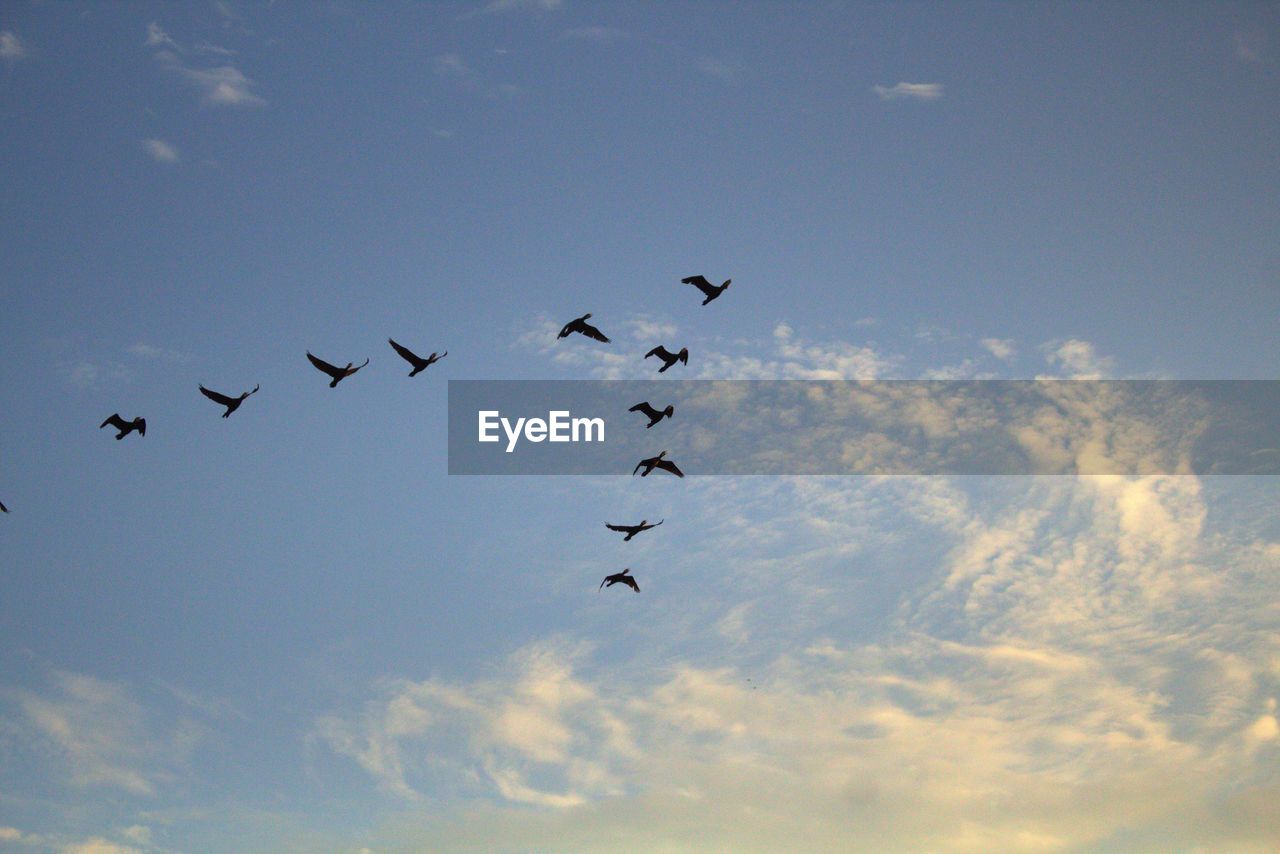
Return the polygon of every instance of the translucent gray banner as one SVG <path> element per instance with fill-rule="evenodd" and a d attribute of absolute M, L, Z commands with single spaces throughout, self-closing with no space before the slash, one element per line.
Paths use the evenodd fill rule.
<path fill-rule="evenodd" d="M 821 475 L 1280 474 L 1280 381 L 1086 380 L 886 381 L 488 381 L 450 380 L 449 385 L 449 474 L 630 475 L 639 462 L 663 452 L 686 475 Z M 674 413 L 649 427 L 650 415 L 628 409 L 644 401 L 659 412 L 672 405 Z M 671 477 L 660 468 L 649 476 Z"/>

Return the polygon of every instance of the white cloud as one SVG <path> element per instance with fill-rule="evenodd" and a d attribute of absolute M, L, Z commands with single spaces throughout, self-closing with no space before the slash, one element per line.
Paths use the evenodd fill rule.
<path fill-rule="evenodd" d="M 882 100 L 893 100 L 901 98 L 916 100 L 936 100 L 943 97 L 943 88 L 941 84 L 935 83 L 918 83 L 900 82 L 891 87 L 877 85 L 872 88 Z"/>
<path fill-rule="evenodd" d="M 155 161 L 166 163 L 177 163 L 180 158 L 177 148 L 170 143 L 160 139 L 151 138 L 143 140 L 143 148 Z"/>
<path fill-rule="evenodd" d="M 43 837 L 37 834 L 25 833 L 17 828 L 9 826 L 0 826 L 0 847 L 7 845 L 20 845 L 26 847 L 46 846 L 48 841 Z"/>
<path fill-rule="evenodd" d="M 945 380 L 984 379 L 991 378 L 990 374 L 978 372 L 978 362 L 973 359 L 964 359 L 961 363 L 926 370 L 921 374 L 921 378 L 927 380 Z"/>
<path fill-rule="evenodd" d="M 32 738 L 52 747 L 65 763 L 71 783 L 76 786 L 115 788 L 136 796 L 155 796 L 159 786 L 175 779 L 174 767 L 183 762 L 202 735 L 202 728 L 188 719 L 177 720 L 164 735 L 157 734 L 143 706 L 122 686 L 89 676 L 56 670 L 50 674 L 53 690 L 45 694 L 24 690 L 5 689 L 2 695 L 19 707 L 22 722 Z"/>
<path fill-rule="evenodd" d="M 1247 540 L 1228 545 L 1208 530 L 1207 497 L 1196 478 L 997 478 L 990 490 L 940 478 L 720 481 L 696 488 L 685 524 L 699 532 L 692 554 L 677 546 L 692 578 L 655 581 L 644 595 L 668 588 L 660 607 L 622 629 L 621 646 L 599 656 L 565 641 L 531 643 L 490 677 L 478 680 L 383 683 L 367 714 L 332 718 L 354 744 L 400 756 L 403 785 L 460 793 L 466 811 L 431 810 L 431 839 L 437 847 L 587 847 L 603 838 L 618 848 L 785 849 L 802 837 L 810 847 L 891 850 L 1081 849 L 1125 841 L 1129 848 L 1263 849 L 1280 829 L 1269 803 L 1279 791 L 1268 775 L 1276 741 L 1274 605 L 1280 546 Z M 909 577 L 910 544 L 922 535 L 939 564 Z M 728 561 L 734 568 L 733 596 L 697 597 Z M 423 712 L 399 729 L 385 725 L 398 702 Z M 862 605 L 873 587 L 897 580 L 898 596 Z M 393 847 L 423 842 L 399 821 Z M 795 542 L 802 519 L 841 525 L 811 527 Z M 837 547 L 848 542 L 872 548 L 843 555 Z M 868 637 L 866 621 L 883 619 L 883 626 Z M 832 547 L 824 557 L 796 545 Z"/>
<path fill-rule="evenodd" d="M 198 42 L 192 47 L 196 52 L 228 57 L 236 55 L 237 51 L 207 42 Z"/>
<path fill-rule="evenodd" d="M 133 372 L 123 365 L 112 360 L 82 359 L 62 364 L 59 369 L 70 386 L 82 391 L 97 387 L 101 382 L 127 382 L 133 379 Z"/>
<path fill-rule="evenodd" d="M 581 731 L 596 732 L 607 742 L 610 738 L 610 721 L 592 721 L 594 693 L 574 675 L 574 664 L 587 649 L 553 640 L 527 647 L 510 658 L 500 676 L 459 686 L 435 680 L 389 682 L 356 720 L 334 715 L 319 719 L 311 736 L 337 753 L 355 760 L 385 791 L 413 801 L 421 797 L 412 780 L 440 767 L 474 779 L 511 802 L 559 807 L 583 803 L 588 797 L 617 794 L 616 782 L 595 759 L 576 755 L 587 738 Z"/>
<path fill-rule="evenodd" d="M 1014 339 L 983 338 L 980 342 L 981 346 L 997 358 L 1006 361 L 1012 358 L 1016 355 L 1016 349 Z"/>
<path fill-rule="evenodd" d="M 203 101 L 208 104 L 218 106 L 243 107 L 255 107 L 264 106 L 267 102 L 252 91 L 253 82 L 235 67 L 228 65 L 204 69 L 184 67 L 178 69 L 182 76 L 203 91 Z"/>
<path fill-rule="evenodd" d="M 0 59 L 8 63 L 14 63 L 28 56 L 30 51 L 26 44 L 21 40 L 17 34 L 11 31 L 0 31 Z"/>
<path fill-rule="evenodd" d="M 749 346 L 745 343 L 728 349 L 690 347 L 689 379 L 876 379 L 894 370 L 902 361 L 901 357 L 885 355 L 870 346 L 860 346 L 842 342 L 812 342 L 798 338 L 787 323 L 778 323 L 768 345 Z M 677 352 L 682 345 L 674 325 L 643 315 L 622 320 L 613 325 L 602 325 L 602 331 L 616 340 L 605 348 L 593 342 L 578 341 L 576 335 L 562 341 L 555 338 L 561 326 L 542 313 L 532 328 L 518 335 L 515 346 L 548 356 L 554 365 L 586 372 L 594 379 L 627 379 L 650 378 L 655 374 L 654 360 L 645 361 L 644 354 L 658 342 Z M 632 338 L 641 343 L 631 350 L 618 339 L 613 331 L 617 325 L 632 328 Z"/>
<path fill-rule="evenodd" d="M 1099 355 L 1094 345 L 1087 341 L 1072 338 L 1062 341 L 1049 342 L 1040 348 L 1045 352 L 1047 361 L 1050 365 L 1062 368 L 1069 379 L 1100 379 L 1111 375 L 1114 364 L 1113 358 Z"/>
<path fill-rule="evenodd" d="M 127 353 L 138 358 L 149 360 L 160 360 L 174 362 L 180 362 L 187 361 L 191 356 L 180 351 L 160 347 L 143 342 L 137 342 L 125 348 Z"/>
<path fill-rule="evenodd" d="M 237 68 L 229 64 L 214 67 L 198 68 L 186 64 L 176 52 L 181 49 L 157 24 L 153 23 L 148 28 L 147 45 L 159 48 L 154 55 L 157 62 L 170 69 L 202 92 L 202 101 L 207 105 L 245 108 L 266 106 L 267 101 L 253 91 L 254 82 Z M 213 46 L 205 44 L 203 53 Z M 215 54 L 224 49 L 216 49 Z"/>
<path fill-rule="evenodd" d="M 472 70 L 461 58 L 458 54 L 450 53 L 439 55 L 433 58 L 433 67 L 437 75 L 448 77 L 463 77 L 473 74 Z"/>
<path fill-rule="evenodd" d="M 132 825 L 121 829 L 120 835 L 132 842 L 142 845 L 147 846 L 151 845 L 153 834 L 151 828 L 145 825 Z"/>
<path fill-rule="evenodd" d="M 62 854 L 143 854 L 142 849 L 131 846 L 116 843 L 101 837 L 92 837 L 84 841 L 64 845 L 59 849 Z"/>
<path fill-rule="evenodd" d="M 180 47 L 157 22 L 148 23 L 147 32 L 147 37 L 144 45 L 150 47 L 171 47 L 180 51 Z"/>
<path fill-rule="evenodd" d="M 624 321 L 624 325 L 631 329 L 631 337 L 643 342 L 658 342 L 671 339 L 677 335 L 678 329 L 675 324 L 668 322 L 653 319 L 647 316 L 641 316 Z"/>
<path fill-rule="evenodd" d="M 561 11 L 565 6 L 564 0 L 493 0 L 477 11 L 481 14 L 491 14 L 516 11 L 523 11 L 539 13 Z"/>

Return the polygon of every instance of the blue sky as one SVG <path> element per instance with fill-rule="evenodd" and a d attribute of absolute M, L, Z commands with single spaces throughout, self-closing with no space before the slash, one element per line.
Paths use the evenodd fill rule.
<path fill-rule="evenodd" d="M 654 342 L 691 348 L 688 378 L 1095 378 L 1273 379 L 1278 360 L 1280 17 L 1275 4 L 647 4 L 530 0 L 447 4 L 219 3 L 6 3 L 0 11 L 0 322 L 4 439 L 0 459 L 0 621 L 0 848 L 79 851 L 526 849 L 782 849 L 804 840 L 888 850 L 1270 848 L 1280 833 L 1266 806 L 1278 796 L 1277 492 L 1272 478 L 495 478 L 446 476 L 446 380 L 650 377 L 640 357 Z M 589 310 L 614 343 L 554 339 L 560 324 Z M 304 360 L 307 349 L 334 363 L 372 361 L 335 390 Z M 147 417 L 148 434 L 116 442 L 96 425 L 112 412 Z M 386 337 L 446 359 L 412 380 Z M 232 393 L 263 387 L 225 422 L 196 384 Z M 678 279 L 696 272 L 735 285 L 710 307 Z M 603 521 L 669 519 L 626 545 Z M 644 593 L 594 586 L 626 565 Z"/>

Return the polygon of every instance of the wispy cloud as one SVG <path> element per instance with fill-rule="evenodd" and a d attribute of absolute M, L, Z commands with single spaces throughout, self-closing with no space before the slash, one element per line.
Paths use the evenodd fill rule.
<path fill-rule="evenodd" d="M 473 71 L 462 59 L 457 53 L 447 53 L 434 56 L 432 62 L 434 71 L 437 75 L 445 77 L 466 77 L 472 75 Z"/>
<path fill-rule="evenodd" d="M 935 83 L 918 83 L 900 82 L 890 87 L 879 85 L 873 86 L 873 91 L 883 100 L 908 99 L 929 101 L 943 98 L 943 88 L 941 84 Z"/>
<path fill-rule="evenodd" d="M 435 74 L 442 79 L 451 80 L 453 84 L 491 99 L 511 98 L 519 95 L 523 90 L 519 86 L 509 83 L 490 84 L 457 53 L 445 53 L 433 57 L 432 63 Z"/>
<path fill-rule="evenodd" d="M 185 62 L 179 54 L 183 49 L 157 23 L 153 22 L 148 27 L 146 46 L 157 48 L 154 56 L 158 62 L 175 73 L 202 92 L 202 102 L 211 106 L 239 108 L 265 107 L 267 101 L 255 92 L 253 81 L 237 68 L 229 64 L 213 67 L 195 67 Z M 202 43 L 204 47 L 202 53 L 214 52 L 226 56 L 225 49 L 208 50 L 213 46 Z"/>
<path fill-rule="evenodd" d="M 726 348 L 705 347 L 691 353 L 689 377 L 701 379 L 877 379 L 893 372 L 903 361 L 901 357 L 883 354 L 873 347 L 842 342 L 813 342 L 800 338 L 787 323 L 778 323 L 768 342 L 752 342 Z M 546 355 L 554 365 L 586 372 L 594 379 L 628 379 L 651 378 L 655 369 L 651 359 L 647 364 L 643 355 L 657 343 L 678 350 L 681 343 L 668 337 L 678 332 L 672 324 L 645 316 L 622 319 L 618 324 L 631 330 L 631 339 L 639 343 L 629 346 L 618 340 L 608 348 L 574 339 L 556 340 L 560 325 L 541 313 L 532 328 L 517 336 L 515 347 Z M 611 328 L 602 328 L 606 335 L 612 335 Z"/>
<path fill-rule="evenodd" d="M 145 151 L 156 161 L 166 163 L 177 163 L 180 159 L 179 152 L 175 146 L 161 139 L 151 138 L 143 140 L 142 144 Z"/>
<path fill-rule="evenodd" d="M 1012 358 L 1016 355 L 1016 349 L 1014 339 L 983 338 L 980 342 L 981 346 L 998 359 L 1004 360 L 1008 360 Z"/>
<path fill-rule="evenodd" d="M 471 14 L 493 14 L 520 11 L 536 13 L 556 12 L 562 10 L 565 6 L 564 0 L 493 0 Z"/>
<path fill-rule="evenodd" d="M 156 346 L 143 342 L 137 342 L 127 347 L 126 352 L 135 357 L 148 360 L 161 360 L 173 362 L 181 362 L 189 360 L 190 356 L 180 351 Z"/>
<path fill-rule="evenodd" d="M 235 67 L 226 65 L 218 67 L 205 69 L 197 69 L 184 66 L 177 68 L 183 77 L 197 86 L 203 91 L 203 101 L 209 105 L 236 107 L 258 107 L 266 105 L 267 101 L 252 91 L 253 82 Z"/>
<path fill-rule="evenodd" d="M 127 382 L 133 379 L 133 372 L 122 364 L 110 359 L 84 358 L 60 364 L 59 371 L 70 386 L 82 392 L 97 387 L 102 383 L 113 382 Z"/>
<path fill-rule="evenodd" d="M 130 845 L 118 843 L 99 836 L 95 836 L 82 841 L 65 844 L 59 849 L 61 854 L 144 854 L 143 849 Z"/>
<path fill-rule="evenodd" d="M 203 728 L 189 719 L 182 719 L 165 728 L 168 732 L 158 733 L 150 716 L 125 687 L 92 676 L 54 670 L 49 676 L 52 689 L 42 694 L 30 690 L 0 689 L 0 696 L 18 707 L 22 723 L 33 737 L 53 747 L 65 763 L 71 784 L 81 787 L 108 787 L 143 796 L 153 796 L 161 785 L 175 779 L 175 768 L 183 762 L 202 737 Z"/>
<path fill-rule="evenodd" d="M 736 83 L 739 76 L 739 68 L 735 65 L 717 58 L 708 56 L 699 58 L 696 63 L 698 70 L 707 75 L 731 84 Z"/>
<path fill-rule="evenodd" d="M 1114 358 L 1100 355 L 1092 343 L 1079 339 L 1069 339 L 1047 343 L 1041 347 L 1049 364 L 1062 369 L 1068 379 L 1099 379 L 1111 376 L 1114 366 Z M 1037 378 L 1052 378 L 1046 374 Z"/>
<path fill-rule="evenodd" d="M 158 23 L 153 21 L 147 25 L 147 36 L 144 45 L 150 47 L 170 47 L 180 51 L 181 48 Z"/>
<path fill-rule="evenodd" d="M 673 339 L 677 335 L 678 329 L 675 324 L 645 316 L 641 316 L 624 321 L 624 325 L 628 327 L 632 338 L 640 341 L 657 343 L 661 341 Z"/>
<path fill-rule="evenodd" d="M 614 27 L 597 25 L 567 29 L 561 35 L 561 39 L 576 40 L 606 43 L 617 41 L 627 37 L 627 32 Z"/>
<path fill-rule="evenodd" d="M 233 49 L 224 47 L 207 42 L 198 42 L 192 47 L 196 52 L 210 54 L 227 57 L 234 56 L 237 52 Z"/>
<path fill-rule="evenodd" d="M 28 47 L 18 35 L 10 30 L 0 31 L 0 60 L 12 64 L 28 56 L 30 51 Z"/>
<path fill-rule="evenodd" d="M 1263 62 L 1263 39 L 1258 33 L 1254 32 L 1237 31 L 1234 35 L 1235 56 L 1243 62 L 1251 64 L 1259 64 Z"/>
<path fill-rule="evenodd" d="M 699 484 L 686 521 L 698 539 L 676 547 L 691 568 L 734 564 L 734 596 L 698 597 L 709 577 L 653 580 L 670 587 L 660 609 L 642 612 L 625 653 L 601 654 L 562 638 L 533 642 L 481 679 L 382 682 L 363 708 L 322 718 L 314 738 L 357 763 L 386 791 L 411 799 L 444 780 L 469 803 L 451 817 L 433 808 L 432 842 L 441 847 L 574 846 L 607 837 L 617 848 L 650 849 L 697 831 L 706 848 L 783 849 L 801 835 L 814 847 L 863 847 L 881 850 L 1064 850 L 1104 846 L 1122 837 L 1138 848 L 1167 846 L 1170 837 L 1212 850 L 1260 848 L 1280 827 L 1267 805 L 1277 790 L 1267 770 L 1280 740 L 1274 680 L 1274 572 L 1280 571 L 1280 544 L 1244 538 L 1229 545 L 1207 528 L 1208 496 L 1195 478 L 1035 478 L 982 490 L 960 479 L 797 479 Z M 898 594 L 851 614 L 878 586 L 895 577 Z M 930 556 L 914 577 L 906 564 L 914 541 Z M 892 616 L 870 637 L 859 637 L 879 612 Z"/>

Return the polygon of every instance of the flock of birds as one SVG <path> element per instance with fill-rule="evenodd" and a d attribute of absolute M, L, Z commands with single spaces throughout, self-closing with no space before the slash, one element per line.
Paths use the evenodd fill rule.
<path fill-rule="evenodd" d="M 559 332 L 558 340 L 575 333 L 603 343 L 610 343 L 610 339 L 595 326 L 586 322 L 593 314 L 588 313 L 565 324 Z M 668 451 L 664 450 L 656 456 L 641 460 L 632 472 L 633 477 L 638 472 L 643 478 L 656 470 L 662 470 L 682 478 L 684 474 L 672 460 L 666 459 Z M 703 307 L 718 297 L 731 285 L 731 278 L 717 287 L 701 275 L 683 278 L 681 283 L 693 285 L 704 294 Z M 689 353 L 688 348 L 681 348 L 678 353 L 673 353 L 659 344 L 649 351 L 644 358 L 657 357 L 663 364 L 658 373 L 663 373 L 679 362 L 687 366 Z M 647 430 L 665 419 L 672 419 L 675 407 L 671 404 L 659 411 L 646 400 L 630 407 L 629 411 L 642 413 L 648 419 Z M 636 525 L 618 525 L 605 523 L 606 529 L 627 534 L 622 541 L 627 542 L 640 533 L 662 524 L 665 519 L 653 524 L 644 519 Z M 635 593 L 641 591 L 629 567 L 621 572 L 605 576 L 598 589 L 619 584 L 629 586 Z"/>
<path fill-rule="evenodd" d="M 330 378 L 329 388 L 333 388 L 369 364 L 368 358 L 359 366 L 349 361 L 344 368 L 333 365 L 307 351 L 306 356 L 312 365 Z M 197 389 L 208 399 L 225 408 L 221 418 L 229 418 L 249 397 L 260 391 L 260 385 L 235 397 L 209 389 L 200 384 Z M 390 338 L 388 342 L 395 352 L 413 367 L 408 377 L 413 377 L 446 356 L 449 352 L 433 353 L 424 358 Z M 110 426 L 118 431 L 115 440 L 121 440 L 133 432 L 145 438 L 147 425 L 145 418 L 137 417 L 127 421 L 118 413 L 114 413 L 101 423 L 99 429 Z M 593 314 L 588 313 L 565 324 L 557 337 L 557 341 L 575 333 L 603 343 L 611 343 L 609 338 L 587 321 Z M 641 460 L 631 474 L 645 476 L 660 469 L 683 479 L 684 474 L 674 462 L 666 458 L 668 451 L 664 450 L 656 456 Z M 704 294 L 703 307 L 717 298 L 729 287 L 731 280 L 726 280 L 720 285 L 714 285 L 701 275 L 683 278 L 681 283 L 695 286 Z M 663 364 L 657 371 L 662 374 L 679 362 L 687 366 L 689 351 L 683 347 L 675 354 L 658 344 L 643 358 L 658 357 Z M 628 410 L 642 414 L 649 420 L 646 429 L 674 416 L 674 405 L 668 405 L 660 411 L 644 400 Z M 606 523 L 606 529 L 626 534 L 623 541 L 628 542 L 638 534 L 663 524 L 665 518 L 651 525 L 644 519 L 636 525 L 618 525 Z M 606 576 L 599 588 L 623 583 L 639 593 L 639 586 L 627 567 L 621 572 Z M 0 512 L 7 514 L 10 510 L 0 501 Z"/>

